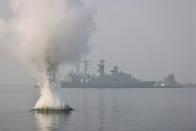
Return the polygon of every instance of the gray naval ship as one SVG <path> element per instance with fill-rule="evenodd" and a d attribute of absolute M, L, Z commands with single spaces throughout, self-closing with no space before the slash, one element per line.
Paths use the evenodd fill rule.
<path fill-rule="evenodd" d="M 98 76 L 89 74 L 88 72 L 88 68 L 89 64 L 90 64 L 88 60 L 85 60 L 83 61 L 84 65 L 84 72 L 82 73 L 81 74 L 79 66 L 77 66 L 76 71 L 72 71 L 67 74 L 69 75 L 65 75 L 63 81 L 62 79 L 61 84 L 62 88 L 152 88 L 156 87 L 155 81 L 143 81 L 139 79 L 137 79 L 133 76 L 130 74 L 120 71 L 118 66 L 114 66 L 112 70 L 111 69 L 111 74 L 106 74 L 105 71 L 105 64 L 104 66 L 105 60 L 101 59 L 103 60 L 99 60 L 98 67 L 97 71 L 99 75 Z"/>

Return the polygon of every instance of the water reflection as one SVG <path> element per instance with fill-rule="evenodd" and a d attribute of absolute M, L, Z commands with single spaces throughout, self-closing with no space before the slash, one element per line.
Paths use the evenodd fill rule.
<path fill-rule="evenodd" d="M 82 111 L 83 109 L 82 118 L 83 118 L 82 123 L 82 128 L 85 129 L 86 129 L 86 131 L 90 130 L 89 129 L 90 122 L 89 121 L 90 118 L 89 113 L 89 109 L 88 111 L 89 106 L 88 99 L 89 101 L 88 96 L 87 92 L 88 90 L 89 89 L 84 89 L 82 93 L 83 95 L 83 99 L 82 100 L 83 106 L 81 107 L 83 107 Z"/>
<path fill-rule="evenodd" d="M 103 89 L 100 89 L 99 92 L 98 101 L 99 105 L 98 103 L 98 108 L 99 114 L 98 112 L 99 118 L 99 131 L 104 131 L 104 126 L 105 122 L 104 124 L 105 120 L 105 116 L 104 111 L 105 113 L 104 108 L 104 98 Z"/>
<path fill-rule="evenodd" d="M 40 131 L 64 131 L 65 128 L 68 123 L 68 121 L 70 118 L 71 113 L 65 112 L 34 112 L 35 119 L 37 124 L 37 126 L 39 130 Z"/>

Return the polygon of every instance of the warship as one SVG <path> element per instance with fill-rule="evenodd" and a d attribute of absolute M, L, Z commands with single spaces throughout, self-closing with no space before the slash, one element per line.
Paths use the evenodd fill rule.
<path fill-rule="evenodd" d="M 126 73 L 121 71 L 118 66 L 114 66 L 112 70 L 111 69 L 111 74 L 106 74 L 105 71 L 105 64 L 104 66 L 105 60 L 101 59 L 100 61 L 99 59 L 98 67 L 97 71 L 99 75 L 92 75 L 88 73 L 88 68 L 89 64 L 90 64 L 88 60 L 85 60 L 83 61 L 84 65 L 84 70 L 81 74 L 80 70 L 80 66 L 78 65 L 76 69 L 76 71 L 72 70 L 66 76 L 65 74 L 63 80 L 61 80 L 61 87 L 64 88 L 152 88 L 157 87 L 155 81 L 145 81 L 138 79 L 137 79 L 131 74 Z"/>

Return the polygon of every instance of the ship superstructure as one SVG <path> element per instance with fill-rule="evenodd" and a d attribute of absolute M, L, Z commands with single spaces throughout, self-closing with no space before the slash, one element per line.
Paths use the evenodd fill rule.
<path fill-rule="evenodd" d="M 84 72 L 80 72 L 80 66 L 77 66 L 75 73 L 73 70 L 69 73 L 67 74 L 68 78 L 62 81 L 62 87 L 67 88 L 151 88 L 155 87 L 155 81 L 143 81 L 139 79 L 137 79 L 131 74 L 130 74 L 120 71 L 119 67 L 115 65 L 111 71 L 111 74 L 106 74 L 105 71 L 105 60 L 101 59 L 100 61 L 99 59 L 98 67 L 97 71 L 99 75 L 91 75 L 88 71 L 88 67 L 90 63 L 88 60 L 86 60 L 82 61 L 84 65 Z"/>

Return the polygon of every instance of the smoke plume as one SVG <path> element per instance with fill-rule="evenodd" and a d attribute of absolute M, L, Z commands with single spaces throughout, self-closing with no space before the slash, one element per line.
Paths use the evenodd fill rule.
<path fill-rule="evenodd" d="M 8 5 L 7 15 L 5 16 L 1 15 L 0 20 L 0 46 L 1 52 L 5 52 L 16 59 L 30 70 L 34 75 L 35 79 L 36 79 L 41 90 L 41 96 L 39 100 L 35 106 L 35 108 L 63 108 L 65 104 L 58 88 L 60 86 L 56 77 L 56 72 L 60 64 L 68 63 L 73 62 L 79 60 L 82 55 L 88 52 L 88 47 L 87 43 L 92 31 L 94 30 L 93 13 L 79 0 L 10 0 L 7 2 L 4 0 Z"/>

